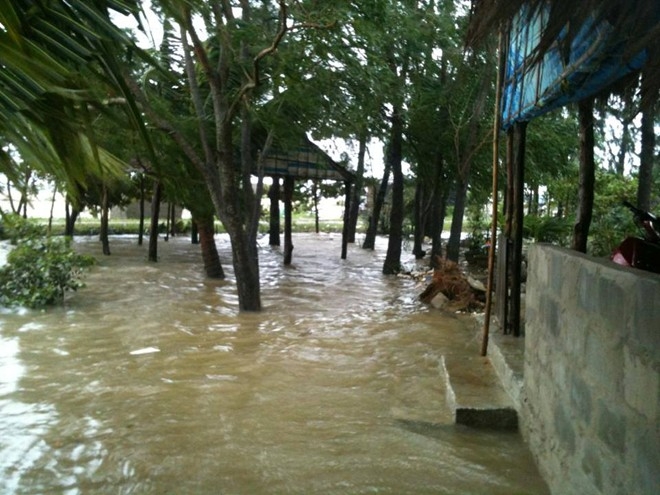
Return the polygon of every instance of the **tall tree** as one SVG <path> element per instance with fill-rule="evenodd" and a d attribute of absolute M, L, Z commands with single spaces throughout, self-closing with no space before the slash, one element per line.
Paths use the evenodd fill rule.
<path fill-rule="evenodd" d="M 572 249 L 586 253 L 589 229 L 591 223 L 594 198 L 595 170 L 594 145 L 594 135 L 593 98 L 588 98 L 578 103 L 579 119 L 580 153 L 580 165 L 578 201 L 578 210 L 573 232 Z"/>
<path fill-rule="evenodd" d="M 454 207 L 449 240 L 447 246 L 447 258 L 454 261 L 458 261 L 461 236 L 472 167 L 477 155 L 487 143 L 490 135 L 490 128 L 486 123 L 490 116 L 486 111 L 489 99 L 493 94 L 494 71 L 490 69 L 495 65 L 485 61 L 493 56 L 491 52 L 486 51 L 481 58 L 475 54 L 461 69 L 454 83 L 464 87 L 467 91 L 467 100 L 460 101 L 450 109 L 450 119 L 452 123 L 454 135 L 454 157 L 456 166 L 455 193 Z"/>
<path fill-rule="evenodd" d="M 656 121 L 656 117 L 658 94 L 658 89 L 651 84 L 649 71 L 642 71 L 641 82 L 641 86 L 642 100 L 649 102 L 642 110 L 641 129 L 641 142 L 640 163 L 638 179 L 637 206 L 642 209 L 648 211 L 651 207 L 651 197 L 653 182 L 653 169 L 654 165 L 656 140 L 654 126 Z"/>

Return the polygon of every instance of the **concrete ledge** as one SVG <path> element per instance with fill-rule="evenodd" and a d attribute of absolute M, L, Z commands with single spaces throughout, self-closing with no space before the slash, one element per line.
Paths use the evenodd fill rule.
<path fill-rule="evenodd" d="M 450 356 L 443 356 L 441 363 L 446 379 L 447 401 L 456 423 L 474 427 L 507 430 L 518 430 L 518 416 L 511 398 L 501 385 L 500 380 L 488 357 L 475 356 L 458 358 Z"/>
<path fill-rule="evenodd" d="M 513 401 L 513 405 L 519 414 L 523 398 L 524 370 L 524 338 L 507 335 L 503 335 L 495 323 L 491 323 L 491 330 L 495 330 L 495 333 L 491 332 L 488 349 L 488 355 L 495 371 L 501 382 L 503 387 L 508 393 Z"/>

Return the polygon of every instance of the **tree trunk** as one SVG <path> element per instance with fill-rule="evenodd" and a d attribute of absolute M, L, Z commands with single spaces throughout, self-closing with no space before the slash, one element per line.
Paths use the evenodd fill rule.
<path fill-rule="evenodd" d="M 273 182 L 269 191 L 270 205 L 269 237 L 269 246 L 280 246 L 280 209 L 279 205 L 280 195 L 280 179 L 277 175 L 272 178 Z"/>
<path fill-rule="evenodd" d="M 109 231 L 109 200 L 107 186 L 103 183 L 102 190 L 101 219 L 100 234 L 100 239 L 102 243 L 102 250 L 104 255 L 110 255 L 109 238 L 108 239 Z"/>
<path fill-rule="evenodd" d="M 649 101 L 644 107 L 642 111 L 641 128 L 641 142 L 640 163 L 638 179 L 637 205 L 641 210 L 649 211 L 651 207 L 651 194 L 653 183 L 653 173 L 655 142 L 656 142 L 654 129 L 657 101 L 657 91 L 654 95 L 649 94 L 650 78 L 647 71 L 643 71 L 641 92 L 643 101 Z"/>
<path fill-rule="evenodd" d="M 139 217 L 138 240 L 138 244 L 140 247 L 143 243 L 144 231 L 145 203 L 145 192 L 144 175 L 140 173 L 140 188 L 139 211 Z"/>
<path fill-rule="evenodd" d="M 201 251 L 205 272 L 207 277 L 215 279 L 224 279 L 225 275 L 221 263 L 214 237 L 215 234 L 214 221 L 213 217 L 193 218 L 193 224 L 197 225 L 201 247 Z"/>
<path fill-rule="evenodd" d="M 404 179 L 402 169 L 402 155 L 403 123 L 399 108 L 395 107 L 393 111 L 392 120 L 391 142 L 389 147 L 388 160 L 390 162 L 393 176 L 392 197 L 392 206 L 390 214 L 390 226 L 388 242 L 388 248 L 383 267 L 383 274 L 397 274 L 401 269 L 401 257 L 403 234 L 404 204 Z"/>
<path fill-rule="evenodd" d="M 359 143 L 357 169 L 355 175 L 355 182 L 353 183 L 347 230 L 347 242 L 354 243 L 355 239 L 359 214 L 360 203 L 364 179 L 365 158 L 366 152 L 367 137 L 366 133 L 362 133 L 359 137 Z"/>
<path fill-rule="evenodd" d="M 251 245 L 249 241 L 247 233 L 235 233 L 231 238 L 232 256 L 239 299 L 239 306 L 241 311 L 261 311 L 260 286 L 258 255 L 256 244 Z"/>
<path fill-rule="evenodd" d="M 191 223 L 191 244 L 195 245 L 200 243 L 199 236 L 199 232 L 197 224 L 198 223 L 193 220 Z M 215 228 L 214 231 L 215 233 Z"/>
<path fill-rule="evenodd" d="M 157 247 L 158 243 L 158 237 L 159 219 L 162 190 L 162 186 L 160 181 L 156 180 L 154 184 L 151 208 L 151 213 L 150 234 L 149 243 L 148 260 L 154 262 L 158 262 L 158 251 Z"/>
<path fill-rule="evenodd" d="M 169 201 L 167 204 L 166 220 L 165 231 L 164 241 L 167 242 L 169 241 L 170 229 L 171 211 L 172 205 Z"/>
<path fill-rule="evenodd" d="M 383 176 L 379 189 L 374 201 L 373 209 L 369 221 L 369 225 L 366 234 L 362 249 L 369 249 L 373 250 L 375 247 L 375 240 L 377 233 L 380 214 L 386 198 L 391 166 L 386 159 Z"/>
<path fill-rule="evenodd" d="M 52 231 L 52 224 L 55 204 L 57 192 L 57 184 L 54 184 L 54 188 L 52 197 L 51 202 L 49 217 L 47 231 L 48 236 L 50 236 Z"/>
<path fill-rule="evenodd" d="M 594 196 L 595 173 L 594 142 L 593 98 L 589 98 L 579 102 L 578 106 L 579 112 L 580 159 L 578 202 L 578 208 L 575 225 L 573 230 L 572 249 L 586 253 L 588 236 L 592 215 Z"/>
<path fill-rule="evenodd" d="M 73 205 L 67 197 L 65 204 L 65 236 L 73 237 L 75 230 L 75 223 L 81 211 Z"/>
<path fill-rule="evenodd" d="M 426 189 L 425 185 L 420 177 L 418 177 L 416 183 L 414 203 L 414 240 L 413 253 L 416 259 L 420 259 L 424 257 L 426 253 L 422 248 L 423 246 L 423 239 L 425 235 L 425 216 L 424 214 L 426 198 Z"/>
<path fill-rule="evenodd" d="M 429 232 L 432 242 L 430 260 L 430 268 L 438 268 L 438 262 L 437 258 L 440 258 L 442 254 L 442 235 L 444 228 L 444 220 L 446 216 L 446 204 L 448 192 L 448 188 L 444 186 L 442 179 L 443 177 L 444 160 L 442 154 L 438 152 L 435 158 L 435 174 L 433 182 L 433 196 L 431 206 L 431 212 L 429 226 Z"/>
<path fill-rule="evenodd" d="M 447 246 L 447 259 L 458 263 L 459 257 L 462 229 L 466 205 L 468 184 L 467 180 L 459 176 L 456 180 L 456 195 L 449 240 Z"/>
<path fill-rule="evenodd" d="M 176 206 L 173 202 L 170 206 L 170 233 L 171 237 L 175 237 L 177 233 L 176 220 Z"/>

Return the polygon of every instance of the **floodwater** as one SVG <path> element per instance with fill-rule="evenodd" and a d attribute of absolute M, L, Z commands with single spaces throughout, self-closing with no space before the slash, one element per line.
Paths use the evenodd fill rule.
<path fill-rule="evenodd" d="M 428 308 L 416 300 L 422 289 L 409 279 L 380 275 L 386 246 L 382 241 L 374 253 L 350 246 L 347 260 L 340 260 L 340 235 L 295 235 L 292 267 L 283 267 L 280 250 L 267 246 L 267 237 L 260 241 L 263 312 L 239 315 L 227 238 L 217 237 L 228 281 L 208 281 L 203 278 L 199 248 L 180 236 L 159 244 L 160 263 L 146 262 L 146 246 L 138 247 L 134 237 L 111 238 L 112 256 L 102 258 L 96 238 L 77 240 L 77 249 L 98 255 L 99 263 L 86 278 L 87 287 L 67 297 L 64 306 L 45 311 L 7 310 L 0 311 L 0 494 L 544 494 L 548 493 L 519 434 L 479 430 L 453 425 L 445 401 L 444 379 L 439 364 L 442 354 L 466 355 L 478 352 L 474 334 L 461 320 Z"/>

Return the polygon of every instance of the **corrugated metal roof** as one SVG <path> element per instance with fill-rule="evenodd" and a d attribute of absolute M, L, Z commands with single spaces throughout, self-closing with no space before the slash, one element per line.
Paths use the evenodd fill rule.
<path fill-rule="evenodd" d="M 281 150 L 275 149 L 270 151 L 263 160 L 264 175 L 271 176 L 293 177 L 299 179 L 317 179 L 354 182 L 354 174 L 338 163 L 311 141 L 308 141 L 295 149 Z"/>

